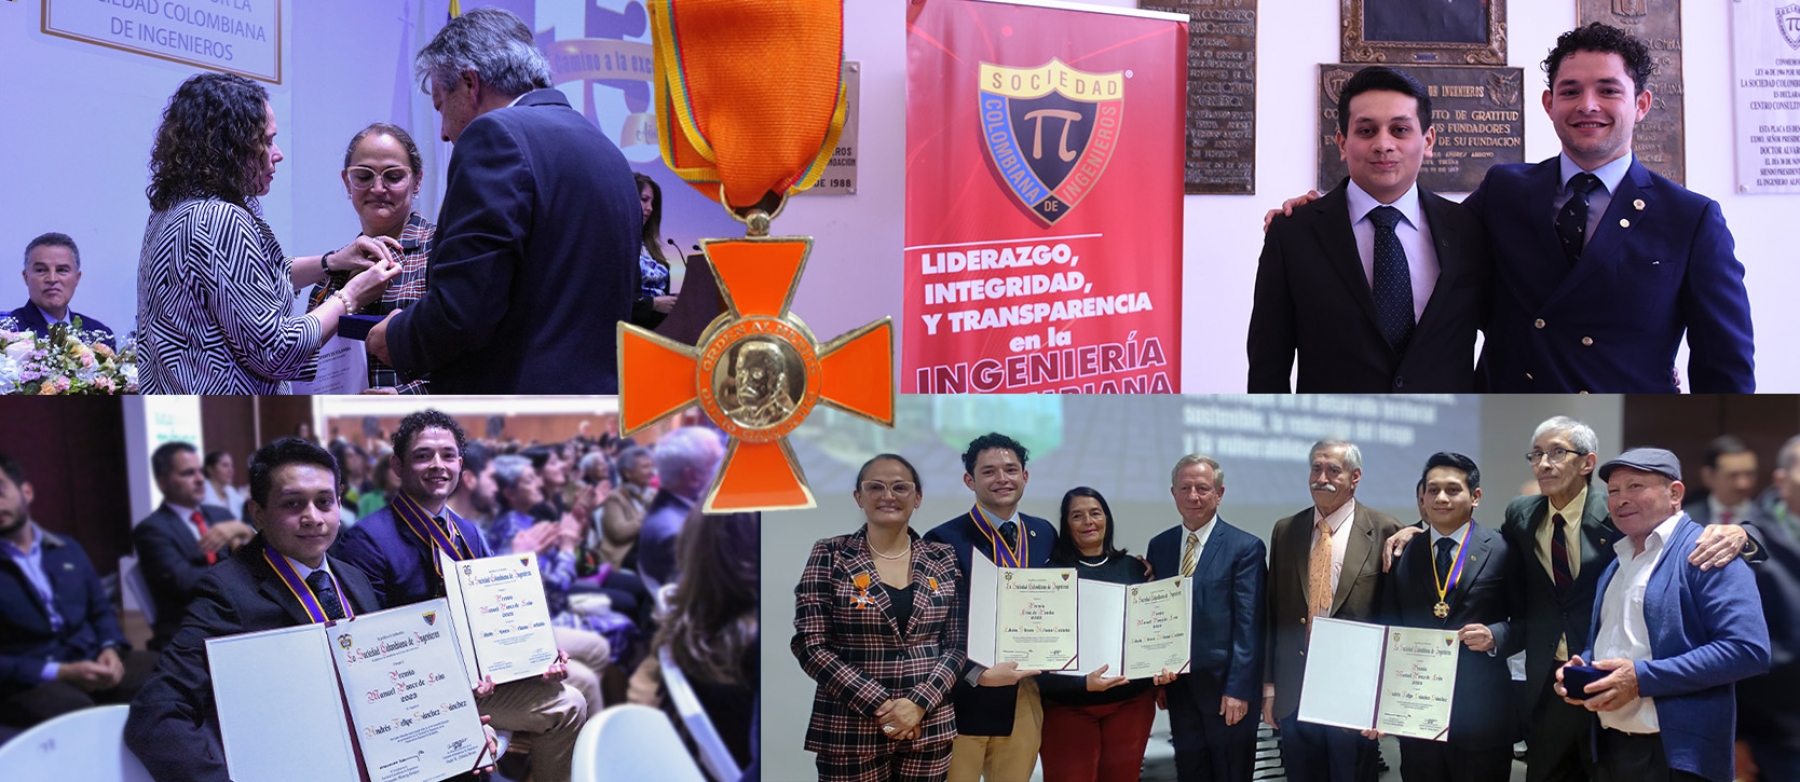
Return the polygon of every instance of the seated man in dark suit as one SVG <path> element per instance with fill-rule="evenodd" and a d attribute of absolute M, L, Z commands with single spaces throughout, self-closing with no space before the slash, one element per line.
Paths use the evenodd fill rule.
<path fill-rule="evenodd" d="M 237 519 L 230 510 L 202 503 L 206 480 L 197 449 L 187 442 L 170 442 L 158 447 L 151 457 L 152 472 L 165 501 L 132 528 L 132 542 L 156 606 L 150 650 L 162 651 L 180 628 L 197 583 L 211 565 L 229 558 L 232 550 L 251 540 L 256 531 Z"/>
<path fill-rule="evenodd" d="M 416 72 L 428 81 L 434 105 L 442 113 L 442 139 L 456 144 L 446 179 L 436 243 L 428 261 L 429 286 L 422 300 L 389 316 L 368 335 L 370 353 L 413 376 L 430 373 L 433 393 L 617 393 L 618 387 L 615 328 L 629 318 L 640 287 L 638 257 L 642 211 L 634 178 L 620 150 L 553 87 L 548 62 L 534 44 L 532 30 L 509 11 L 480 7 L 451 20 L 415 58 Z"/>
<path fill-rule="evenodd" d="M 1568 666 L 1591 665 L 1609 673 L 1584 687 L 1587 699 L 1568 701 L 1596 713 L 1591 742 L 1599 782 L 1673 782 L 1691 780 L 1730 782 L 1734 777 L 1735 681 L 1769 671 L 1770 638 L 1751 567 L 1738 561 L 1703 570 L 1679 556 L 1697 541 L 1703 529 L 1679 509 L 1685 491 L 1678 459 L 1667 450 L 1638 447 L 1600 466 L 1612 520 L 1625 537 L 1614 544 L 1617 556 L 1602 574 L 1585 652 L 1570 659 Z M 1557 694 L 1566 696 L 1567 666 L 1557 669 Z"/>
<path fill-rule="evenodd" d="M 717 432 L 703 427 L 683 427 L 659 439 L 654 445 L 654 458 L 660 482 L 658 494 L 646 511 L 636 549 L 636 566 L 639 572 L 660 585 L 674 583 L 679 576 L 676 553 L 678 538 L 685 523 L 711 484 L 726 452 Z"/>
<path fill-rule="evenodd" d="M 113 333 L 105 324 L 90 316 L 75 312 L 69 306 L 82 275 L 79 251 L 72 238 L 62 233 L 50 232 L 34 238 L 26 247 L 23 277 L 28 290 L 28 302 L 8 314 L 19 326 L 43 336 L 51 323 L 72 323 L 78 318 L 81 322 L 81 330 L 101 335 L 100 341 L 112 346 Z"/>
<path fill-rule="evenodd" d="M 976 501 L 970 511 L 932 528 L 923 539 L 952 545 L 958 561 L 958 594 L 968 594 L 970 568 L 975 556 L 986 558 L 1003 568 L 1047 567 L 1057 531 L 1048 521 L 1019 511 L 1029 476 L 1026 465 L 1029 453 L 1023 445 L 1003 434 L 990 433 L 974 439 L 962 455 L 966 485 L 974 492 Z M 1042 738 L 1043 710 L 1034 670 L 1020 670 L 1015 662 L 1003 662 L 991 668 L 966 661 L 952 693 L 958 734 L 953 743 L 948 779 L 952 782 L 998 782 L 1028 778 L 1037 761 Z M 967 625 L 968 602 L 959 600 L 960 621 Z"/>
<path fill-rule="evenodd" d="M 1400 737 L 1402 778 L 1407 782 L 1507 782 L 1511 777 L 1514 711 L 1508 704 L 1510 677 L 1506 659 L 1520 648 L 1523 639 L 1513 630 L 1506 586 L 1510 553 L 1504 537 L 1474 521 L 1473 514 L 1481 496 L 1479 467 L 1462 453 L 1435 453 L 1428 459 L 1418 490 L 1421 511 L 1429 530 L 1429 540 L 1410 544 L 1396 562 L 1383 595 L 1382 621 L 1399 626 L 1457 631 L 1460 642 L 1452 713 L 1446 742 Z"/>
<path fill-rule="evenodd" d="M 466 436 L 454 418 L 429 408 L 404 417 L 394 433 L 392 465 L 401 482 L 388 505 L 364 518 L 342 536 L 333 553 L 366 575 L 382 609 L 445 596 L 445 585 L 437 557 L 440 552 L 457 561 L 490 556 L 479 529 L 447 507 L 461 477 Z M 541 678 L 520 680 L 493 687 L 491 693 L 478 692 L 478 709 L 498 729 L 532 733 L 531 776 L 539 782 L 566 782 L 570 777 L 575 740 L 588 714 L 586 698 L 562 681 L 567 677 L 566 656 L 561 656 Z"/>
<path fill-rule="evenodd" d="M 328 452 L 299 438 L 284 438 L 261 448 L 249 461 L 251 504 L 262 534 L 217 565 L 207 570 L 194 587 L 189 610 L 162 657 L 155 674 L 133 701 L 125 729 L 125 743 L 158 782 L 225 782 L 228 778 L 205 643 L 208 638 L 303 625 L 380 609 L 366 577 L 351 564 L 325 555 L 338 533 L 338 468 Z M 312 594 L 317 610 L 302 604 L 298 594 Z M 281 716 L 272 712 L 270 730 Z M 272 674 L 279 662 L 271 661 Z"/>
<path fill-rule="evenodd" d="M 21 729 L 99 703 L 124 703 L 132 698 L 155 664 L 154 654 L 130 650 L 101 582 L 81 547 L 71 539 L 50 533 L 32 521 L 29 507 L 35 493 L 20 464 L 0 453 L 0 723 Z"/>
<path fill-rule="evenodd" d="M 1264 664 L 1264 597 L 1266 548 L 1259 538 L 1227 523 L 1217 512 L 1225 490 L 1223 468 L 1211 457 L 1193 454 L 1182 457 L 1173 468 L 1171 492 L 1182 523 L 1153 537 L 1148 546 L 1148 560 L 1154 572 L 1164 578 L 1176 576 L 1193 578 L 1190 648 L 1195 651 L 1190 670 L 1164 689 L 1180 780 L 1249 780 L 1254 770 L 1257 716 L 1253 705 L 1259 701 Z"/>
<path fill-rule="evenodd" d="M 1416 187 L 1422 160 L 1431 156 L 1435 138 L 1429 92 L 1412 77 L 1384 66 L 1370 66 L 1353 75 L 1340 92 L 1337 140 L 1350 177 L 1330 193 L 1269 226 L 1258 268 L 1247 340 L 1250 393 L 1286 392 L 1297 352 L 1299 392 L 1469 392 L 1475 390 L 1474 344 L 1486 305 L 1490 259 L 1481 225 L 1462 206 Z"/>

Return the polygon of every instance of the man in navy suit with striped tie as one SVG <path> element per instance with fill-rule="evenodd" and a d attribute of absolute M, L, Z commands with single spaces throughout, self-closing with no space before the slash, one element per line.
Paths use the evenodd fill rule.
<path fill-rule="evenodd" d="M 925 539 L 949 544 L 955 549 L 959 567 L 958 594 L 967 595 L 970 564 L 976 552 L 1003 568 L 1046 567 L 1057 532 L 1048 521 L 1018 512 L 1028 478 L 1025 468 L 1028 450 L 1008 436 L 991 432 L 973 440 L 962 457 L 965 468 L 965 484 L 976 493 L 976 503 L 968 513 L 943 523 L 926 534 Z M 1036 763 L 1040 744 L 1043 715 L 1034 671 L 1021 671 L 1010 661 L 991 668 L 967 662 L 953 692 L 958 735 L 954 742 L 948 779 L 952 782 L 972 782 L 985 776 L 991 782 L 1028 779 Z M 967 600 L 959 601 L 960 622 L 967 623 Z"/>
<path fill-rule="evenodd" d="M 1263 591 L 1266 576 L 1265 547 L 1261 539 L 1225 522 L 1216 512 L 1225 492 L 1223 468 L 1211 457 L 1192 453 L 1179 459 L 1172 472 L 1171 492 L 1182 523 L 1153 537 L 1148 546 L 1148 559 L 1156 576 L 1193 578 L 1190 647 L 1193 651 L 1190 668 L 1162 691 L 1170 716 L 1178 779 L 1182 782 L 1249 782 L 1253 771 L 1257 721 L 1250 707 L 1260 698 L 1264 659 Z"/>

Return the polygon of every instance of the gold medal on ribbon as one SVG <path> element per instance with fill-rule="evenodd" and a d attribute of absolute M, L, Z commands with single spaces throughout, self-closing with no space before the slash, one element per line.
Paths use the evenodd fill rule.
<path fill-rule="evenodd" d="M 618 334 L 621 431 L 631 434 L 698 403 L 710 420 L 733 438 L 727 456 L 704 501 L 704 513 L 811 508 L 816 503 L 786 438 L 820 402 L 891 427 L 894 406 L 892 321 L 886 317 L 821 344 L 789 306 L 813 245 L 810 237 L 769 237 L 769 225 L 790 195 L 810 187 L 822 171 L 845 121 L 845 101 L 841 83 L 842 5 L 834 0 L 795 0 L 779 4 L 747 3 L 742 0 L 653 0 L 649 6 L 654 38 L 659 140 L 668 167 L 748 226 L 747 237 L 700 242 L 728 310 L 711 323 L 692 347 L 621 321 Z M 760 73 L 784 73 L 782 88 L 770 90 Z"/>

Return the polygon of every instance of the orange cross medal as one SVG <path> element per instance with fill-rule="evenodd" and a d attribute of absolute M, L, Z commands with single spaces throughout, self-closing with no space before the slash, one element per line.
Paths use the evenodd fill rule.
<path fill-rule="evenodd" d="M 794 30 L 742 25 L 742 4 L 733 0 L 652 0 L 649 6 L 657 54 L 655 83 L 659 138 L 667 166 L 749 226 L 746 238 L 701 241 L 727 310 L 710 324 L 693 347 L 622 322 L 618 332 L 621 430 L 631 434 L 698 403 L 711 420 L 733 438 L 727 456 L 702 506 L 705 513 L 811 508 L 816 503 L 786 438 L 820 402 L 892 427 L 894 403 L 892 322 L 884 317 L 821 345 L 789 306 L 813 245 L 810 237 L 769 237 L 767 228 L 788 197 L 815 183 L 841 132 L 845 109 L 838 79 L 842 32 L 841 5 L 813 0 L 788 5 L 789 17 L 770 22 Z M 741 62 L 715 62 L 708 57 L 726 41 L 736 46 L 772 46 L 759 60 L 783 72 L 817 71 L 813 90 L 743 92 L 735 89 Z M 818 51 L 830 51 L 839 57 L 820 60 Z"/>

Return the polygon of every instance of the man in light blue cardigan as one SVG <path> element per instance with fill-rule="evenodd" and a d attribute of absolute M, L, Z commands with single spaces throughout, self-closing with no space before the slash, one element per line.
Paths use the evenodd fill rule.
<path fill-rule="evenodd" d="M 1584 658 L 1609 674 L 1585 687 L 1588 699 L 1574 702 L 1597 714 L 1592 736 L 1598 782 L 1706 780 L 1728 782 L 1734 778 L 1735 680 L 1764 673 L 1770 665 L 1769 635 L 1752 572 L 1740 559 L 1720 568 L 1701 569 L 1680 556 L 1662 557 L 1665 551 L 1688 551 L 1703 530 L 1680 510 L 1684 492 L 1678 459 L 1665 449 L 1633 449 L 1599 467 L 1599 476 L 1607 483 L 1609 511 L 1624 539 L 1617 541 L 1618 559 L 1603 572 L 1597 590 L 1601 594 L 1584 654 L 1570 659 L 1569 666 L 1585 665 Z M 1558 693 L 1565 695 L 1563 669 L 1558 671 Z"/>

